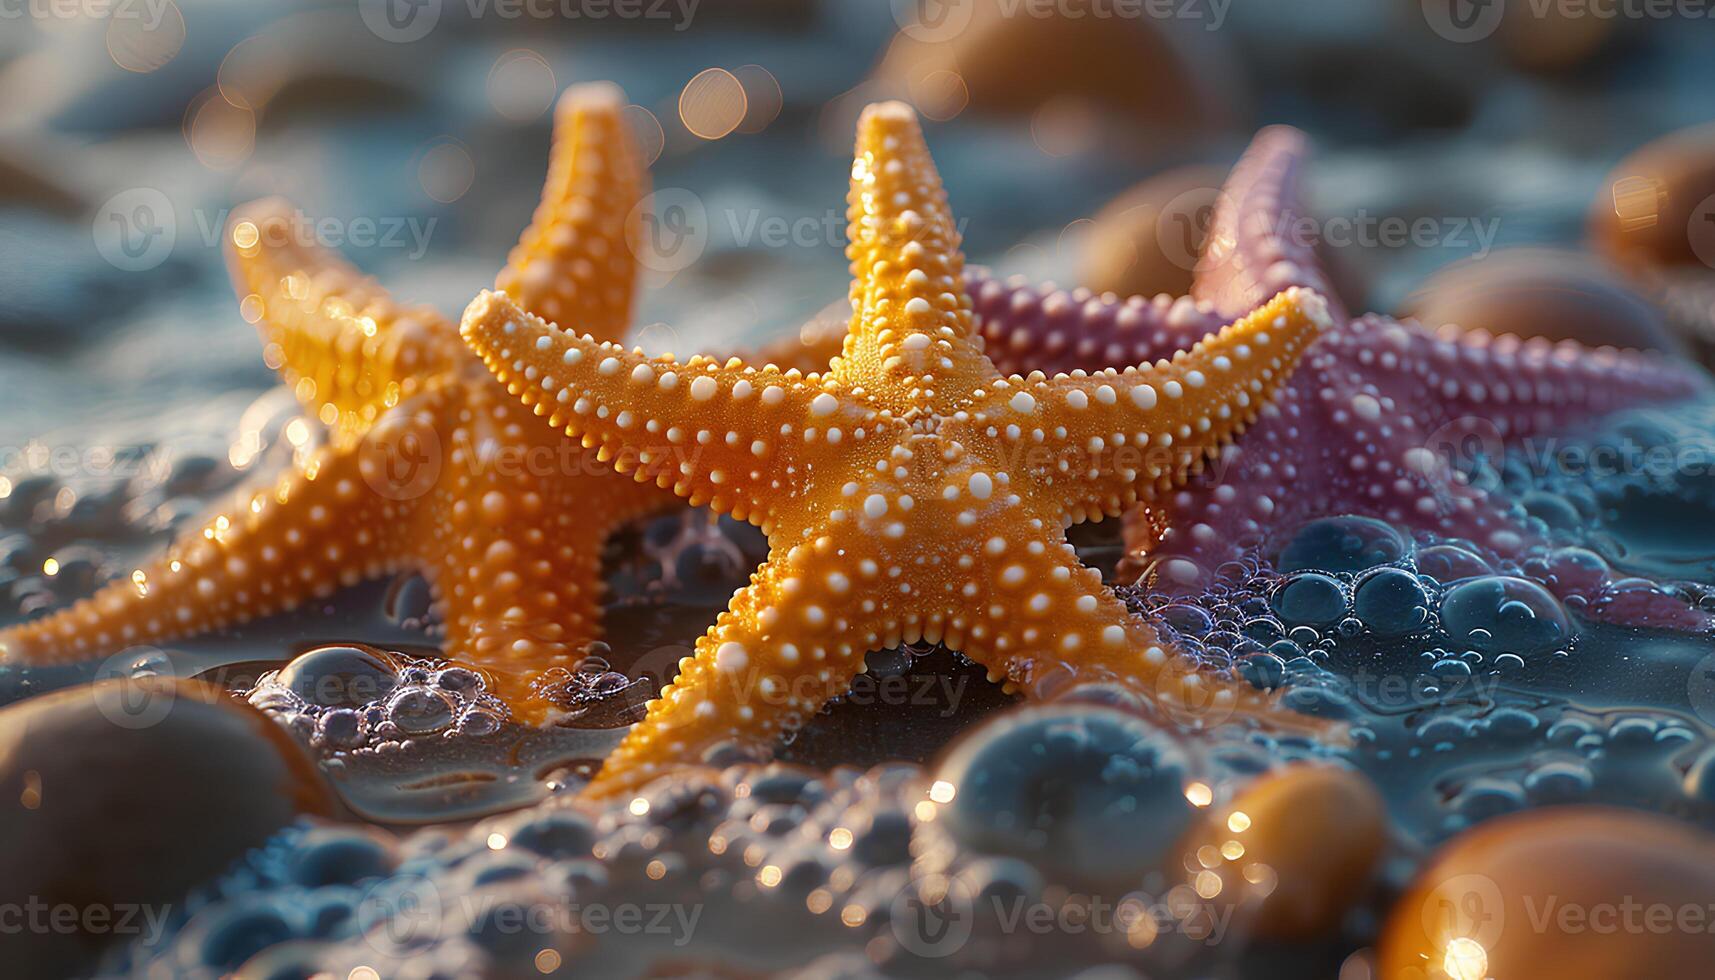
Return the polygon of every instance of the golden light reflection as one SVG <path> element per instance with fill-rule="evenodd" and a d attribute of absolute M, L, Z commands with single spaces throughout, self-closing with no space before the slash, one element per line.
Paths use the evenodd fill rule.
<path fill-rule="evenodd" d="M 42 800 L 42 783 L 38 770 L 27 770 L 24 775 L 24 784 L 19 803 L 27 810 L 35 810 L 40 807 Z"/>
<path fill-rule="evenodd" d="M 489 834 L 486 842 L 488 847 L 492 850 L 498 851 L 504 849 L 507 845 L 508 841 L 505 835 L 498 832 Z"/>
<path fill-rule="evenodd" d="M 650 809 L 650 803 L 646 798 L 640 797 L 636 797 L 629 803 L 628 808 L 629 812 L 634 816 L 642 816 L 648 813 Z"/>
<path fill-rule="evenodd" d="M 952 70 L 938 70 L 912 80 L 910 87 L 911 99 L 923 116 L 936 121 L 946 121 L 958 116 L 969 104 L 969 94 L 967 84 L 961 75 Z"/>
<path fill-rule="evenodd" d="M 754 63 L 736 68 L 733 73 L 742 86 L 746 99 L 746 111 L 737 129 L 746 134 L 760 133 L 777 118 L 783 106 L 783 93 L 777 80 L 767 69 Z"/>
<path fill-rule="evenodd" d="M 1642 176 L 1633 176 L 1618 179 L 1611 185 L 1614 209 L 1623 231 L 1632 231 L 1655 226 L 1658 222 L 1661 208 L 1666 199 L 1666 189 L 1659 179 Z"/>
<path fill-rule="evenodd" d="M 845 850 L 851 846 L 853 839 L 852 831 L 844 827 L 837 827 L 829 834 L 829 845 L 836 850 Z"/>
<path fill-rule="evenodd" d="M 464 196 L 474 182 L 476 174 L 475 161 L 461 142 L 449 136 L 443 136 L 427 145 L 418 158 L 417 173 L 419 183 L 427 196 L 442 204 L 454 203 Z"/>
<path fill-rule="evenodd" d="M 1443 956 L 1442 969 L 1451 980 L 1484 980 L 1488 970 L 1488 960 L 1485 948 L 1475 940 L 1465 937 L 1453 938 L 1448 944 Z"/>
<path fill-rule="evenodd" d="M 1134 917 L 1127 929 L 1126 938 L 1129 945 L 1135 949 L 1145 949 L 1152 945 L 1159 936 L 1160 928 L 1153 916 L 1146 913 Z"/>
<path fill-rule="evenodd" d="M 1213 871 L 1202 871 L 1197 874 L 1192 885 L 1200 897 L 1206 900 L 1215 898 L 1221 893 L 1223 885 L 1221 877 Z"/>
<path fill-rule="evenodd" d="M 626 106 L 623 111 L 625 120 L 633 135 L 645 166 L 652 165 L 660 157 L 665 145 L 665 133 L 657 116 L 647 108 L 640 105 L 632 104 Z"/>
<path fill-rule="evenodd" d="M 769 888 L 777 886 L 782 878 L 782 873 L 779 867 L 772 865 L 768 865 L 761 868 L 756 877 L 758 882 L 763 886 Z"/>
<path fill-rule="evenodd" d="M 554 71 L 542 55 L 533 50 L 521 48 L 503 52 L 491 68 L 486 81 L 486 90 L 490 105 L 502 117 L 515 122 L 530 122 L 540 117 L 553 103 L 558 87 Z"/>
<path fill-rule="evenodd" d="M 260 243 L 260 232 L 257 226 L 253 221 L 246 220 L 238 223 L 233 227 L 231 238 L 234 246 L 239 249 L 247 252 L 255 248 Z M 249 298 L 260 299 L 254 293 Z"/>
<path fill-rule="evenodd" d="M 56 577 L 60 570 L 60 563 L 55 559 L 50 557 L 43 562 L 42 570 L 44 575 L 48 577 Z"/>
<path fill-rule="evenodd" d="M 1251 827 L 1251 818 L 1244 811 L 1234 811 L 1228 818 L 1227 823 L 1228 829 L 1234 833 L 1243 833 Z"/>
<path fill-rule="evenodd" d="M 660 880 L 665 877 L 667 870 L 666 863 L 659 859 L 654 859 L 645 867 L 646 875 L 652 880 Z"/>
<path fill-rule="evenodd" d="M 928 795 L 931 800 L 938 804 L 948 804 L 956 797 L 956 787 L 953 783 L 943 780 L 938 780 L 931 786 Z"/>
<path fill-rule="evenodd" d="M 289 443 L 295 447 L 303 447 L 308 441 L 312 432 L 309 426 L 301 417 L 292 419 L 286 426 L 284 432 Z"/>
<path fill-rule="evenodd" d="M 187 35 L 185 23 L 181 12 L 173 0 L 162 0 L 152 17 L 112 16 L 108 18 L 105 40 L 108 52 L 114 63 L 123 70 L 141 74 L 153 72 L 171 62 L 181 50 Z"/>
<path fill-rule="evenodd" d="M 549 974 L 558 970 L 562 963 L 562 957 L 555 949 L 541 949 L 534 958 L 534 964 L 539 973 Z"/>
<path fill-rule="evenodd" d="M 745 118 L 747 111 L 747 96 L 743 85 L 733 73 L 721 68 L 709 68 L 697 74 L 685 86 L 680 95 L 678 106 L 681 121 L 687 130 L 705 140 L 718 140 L 732 133 Z"/>
<path fill-rule="evenodd" d="M 182 128 L 185 141 L 199 161 L 210 170 L 230 170 L 246 162 L 254 151 L 256 132 L 255 116 L 249 109 L 232 104 L 215 88 L 210 88 L 192 101 L 187 109 Z"/>
<path fill-rule="evenodd" d="M 1213 791 L 1207 784 L 1200 782 L 1193 782 L 1186 787 L 1185 792 L 1186 799 L 1196 807 L 1207 807 L 1213 802 Z"/>

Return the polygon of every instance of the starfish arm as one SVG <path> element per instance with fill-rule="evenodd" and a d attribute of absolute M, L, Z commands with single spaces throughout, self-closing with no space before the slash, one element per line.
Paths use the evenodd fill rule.
<path fill-rule="evenodd" d="M 1578 423 L 1629 406 L 1689 397 L 1709 390 L 1707 376 L 1653 353 L 1588 348 L 1571 341 L 1555 343 L 1542 338 L 1526 339 L 1447 327 L 1433 333 L 1369 314 L 1354 321 L 1350 345 L 1398 355 L 1378 364 L 1375 370 L 1392 373 L 1415 372 L 1433 391 L 1436 406 L 1444 421 L 1481 420 L 1506 440 L 1565 431 Z"/>
<path fill-rule="evenodd" d="M 1192 296 L 1232 317 L 1242 315 L 1290 286 L 1300 286 L 1334 297 L 1315 250 L 1315 241 L 1299 200 L 1299 174 L 1310 152 L 1308 136 L 1288 126 L 1272 126 L 1260 131 L 1229 176 L 1215 207 L 1203 252 L 1194 271 Z M 1336 299 L 1329 299 L 1333 319 L 1342 323 L 1347 317 Z"/>
<path fill-rule="evenodd" d="M 196 532 L 180 538 L 160 557 L 66 609 L 0 632 L 0 658 L 10 662 L 51 663 L 85 660 L 144 644 L 158 644 L 247 622 L 332 594 L 336 589 L 403 567 L 418 501 L 402 494 L 379 495 L 373 487 L 389 485 L 386 451 L 346 451 L 327 446 L 268 490 L 241 492 L 228 507 L 218 510 Z M 391 439 L 386 427 L 371 434 Z"/>
<path fill-rule="evenodd" d="M 884 424 L 871 408 L 820 389 L 816 378 L 772 367 L 750 368 L 733 359 L 724 365 L 698 355 L 681 364 L 668 355 L 650 358 L 638 351 L 565 332 L 522 310 L 504 295 L 485 292 L 465 312 L 463 335 L 508 390 L 569 435 L 578 437 L 619 471 L 672 490 L 695 505 L 706 505 L 770 529 L 775 506 L 791 497 L 789 477 L 809 443 L 836 444 Z"/>
<path fill-rule="evenodd" d="M 988 669 L 990 681 L 1002 682 L 1034 699 L 1053 697 L 1085 684 L 1116 685 L 1173 715 L 1175 721 L 1209 728 L 1237 717 L 1267 720 L 1278 729 L 1323 730 L 1326 726 L 1276 705 L 1266 694 L 1241 681 L 1215 675 L 1177 653 L 1143 620 L 1134 614 L 1102 583 L 1100 573 L 1083 565 L 1057 529 L 1040 536 L 992 536 L 978 552 L 976 565 L 956 599 L 924 617 L 932 621 L 947 620 L 946 641 Z"/>
<path fill-rule="evenodd" d="M 1022 453 L 1025 468 L 1045 482 L 1057 487 L 1070 521 L 1119 515 L 1141 497 L 1182 484 L 1249 425 L 1294 369 L 1307 347 L 1331 324 L 1319 295 L 1293 287 L 1240 321 L 1168 360 L 1119 372 L 1062 375 L 1032 383 L 1027 377 L 1011 396 L 1002 391 L 1003 407 L 985 413 L 989 425 L 1002 425 Z"/>
<path fill-rule="evenodd" d="M 1033 285 L 1018 276 L 1002 281 L 975 266 L 966 274 L 978 329 L 985 342 L 985 351 L 1002 374 L 1027 374 L 1034 370 L 1052 373 L 1080 370 L 1092 371 L 1165 359 L 1228 323 L 1210 306 L 1185 297 L 1159 296 L 1118 299 L 1110 294 L 1098 296 L 1085 289 L 1066 291 L 1049 284 Z"/>
<path fill-rule="evenodd" d="M 643 213 L 639 205 L 647 189 L 647 175 L 624 117 L 625 97 L 618 87 L 609 83 L 591 83 L 569 87 L 558 103 L 547 181 L 530 227 L 524 231 L 494 286 L 552 322 L 573 324 L 601 339 L 619 339 L 630 324 L 635 288 L 636 265 L 629 245 Z"/>
<path fill-rule="evenodd" d="M 553 705 L 537 688 L 544 675 L 555 668 L 573 669 L 586 652 L 585 645 L 600 635 L 601 553 L 608 536 L 625 523 L 674 503 L 668 494 L 645 492 L 542 423 L 493 384 L 470 387 L 434 437 L 421 429 L 419 439 L 444 439 L 444 444 L 428 443 L 423 459 L 433 469 L 420 475 L 401 470 L 397 484 L 403 493 L 423 493 L 411 552 L 433 591 L 438 617 L 444 625 L 444 654 L 487 673 L 491 687 L 523 722 L 544 721 Z M 403 443 L 406 432 L 388 433 Z M 388 432 L 386 421 L 375 432 Z"/>
<path fill-rule="evenodd" d="M 698 643 L 692 656 L 680 661 L 678 674 L 649 705 L 646 716 L 610 756 L 586 792 L 595 797 L 609 797 L 633 791 L 670 768 L 698 763 L 712 748 L 732 746 L 766 756 L 782 734 L 797 728 L 829 699 L 844 692 L 863 667 L 864 652 L 902 643 L 904 626 L 876 591 L 857 616 L 849 620 L 841 611 L 855 609 L 846 593 L 852 586 L 843 574 L 830 573 L 840 551 L 826 537 L 763 564 Z"/>
<path fill-rule="evenodd" d="M 242 207 L 234 214 L 226 241 L 231 276 L 241 300 L 241 315 L 258 326 L 265 344 L 265 360 L 279 371 L 308 412 L 333 428 L 336 445 L 351 445 L 384 411 L 435 384 L 469 357 L 451 324 L 430 308 L 404 306 L 394 301 L 385 290 L 331 252 L 310 241 L 307 218 L 281 198 L 269 198 Z"/>
<path fill-rule="evenodd" d="M 913 110 L 901 103 L 889 102 L 869 106 L 860 117 L 848 204 L 848 256 L 853 277 L 851 322 L 840 358 L 833 365 L 833 375 L 846 385 L 868 390 L 877 403 L 903 417 L 941 411 L 997 377 L 973 333 L 970 302 L 964 283 L 960 236 Z"/>

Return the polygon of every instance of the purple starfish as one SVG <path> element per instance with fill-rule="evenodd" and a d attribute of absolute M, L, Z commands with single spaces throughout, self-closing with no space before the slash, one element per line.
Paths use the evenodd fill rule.
<path fill-rule="evenodd" d="M 1447 328 L 1436 331 L 1372 314 L 1350 320 L 1331 302 L 1338 324 L 1309 351 L 1294 377 L 1244 438 L 1170 501 L 1165 512 L 1135 511 L 1127 517 L 1127 550 L 1163 589 L 1194 589 L 1224 565 L 1318 517 L 1348 512 L 1470 543 L 1497 560 L 1515 560 L 1546 541 L 1514 502 L 1473 485 L 1449 464 L 1449 454 L 1477 440 L 1491 460 L 1505 447 L 1629 405 L 1685 397 L 1708 390 L 1704 377 L 1652 355 Z M 1309 143 L 1296 129 L 1265 129 L 1234 169 L 1217 206 L 1190 298 L 1117 298 L 970 276 L 969 287 L 990 356 L 1004 372 L 1090 370 L 1163 358 L 1295 284 L 1330 293 L 1312 244 L 1293 233 L 1302 228 L 1296 183 Z M 1590 565 L 1588 552 L 1550 552 L 1529 563 L 1532 573 L 1563 598 L 1578 597 L 1587 615 L 1631 625 L 1696 629 L 1710 625 L 1710 616 L 1659 590 L 1638 588 Z"/>

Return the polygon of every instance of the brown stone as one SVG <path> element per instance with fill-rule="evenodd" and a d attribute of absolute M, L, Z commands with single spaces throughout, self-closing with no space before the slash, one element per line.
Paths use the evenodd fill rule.
<path fill-rule="evenodd" d="M 1625 158 L 1609 173 L 1591 206 L 1588 230 L 1594 247 L 1624 266 L 1691 266 L 1715 271 L 1715 125 L 1703 125 L 1678 131 L 1644 145 Z"/>
<path fill-rule="evenodd" d="M 339 807 L 312 760 L 279 725 L 220 689 L 199 682 L 164 678 L 107 680 L 46 695 L 0 710 L 0 840 L 0 905 L 41 908 L 41 925 L 6 938 L 6 973 L 19 976 L 66 975 L 84 966 L 107 943 L 137 938 L 114 931 L 124 909 L 145 907 L 159 915 L 181 902 L 189 888 L 211 878 L 301 814 L 333 815 Z M 70 928 L 55 926 L 56 913 L 74 923 Z M 133 930 L 145 920 L 133 913 Z"/>
<path fill-rule="evenodd" d="M 1406 299 L 1401 312 L 1432 328 L 1448 324 L 1500 334 L 1576 341 L 1584 345 L 1683 352 L 1683 345 L 1653 306 L 1631 290 L 1623 280 L 1601 262 L 1576 253 L 1524 248 L 1500 250 L 1483 258 L 1460 261 L 1440 270 Z"/>
<path fill-rule="evenodd" d="M 1185 865 L 1194 889 L 1211 901 L 1241 905 L 1236 926 L 1266 939 L 1310 939 L 1333 932 L 1349 908 L 1363 897 L 1386 843 L 1388 820 L 1383 799 L 1367 778 L 1356 771 L 1306 765 L 1289 767 L 1263 776 L 1239 793 L 1229 806 L 1211 808 L 1186 850 Z M 1219 878 L 1220 892 L 1209 898 L 1211 875 Z"/>
<path fill-rule="evenodd" d="M 1715 958 L 1715 909 L 1715 838 L 1676 820 L 1644 812 L 1593 806 L 1564 806 L 1530 811 L 1494 819 L 1452 840 L 1436 854 L 1392 910 L 1378 950 L 1380 980 L 1463 980 L 1467 977 L 1540 977 L 1558 980 L 1656 980 L 1707 976 Z"/>
<path fill-rule="evenodd" d="M 1117 196 L 1097 213 L 1085 241 L 1083 284 L 1098 292 L 1111 292 L 1122 297 L 1166 293 L 1176 296 L 1187 294 L 1224 176 L 1218 168 L 1194 165 L 1177 168 L 1158 174 Z"/>

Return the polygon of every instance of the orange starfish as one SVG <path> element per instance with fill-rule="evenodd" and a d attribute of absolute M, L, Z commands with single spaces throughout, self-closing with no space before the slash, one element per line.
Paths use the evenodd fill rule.
<path fill-rule="evenodd" d="M 823 375 L 693 357 L 682 364 L 551 327 L 505 295 L 484 292 L 466 310 L 462 333 L 511 392 L 635 476 L 762 526 L 772 554 L 703 638 L 588 790 L 599 797 L 630 791 L 669 767 L 696 763 L 719 745 L 764 748 L 850 684 L 868 650 L 921 640 L 944 642 L 987 666 L 991 678 L 1038 697 L 1090 682 L 1109 682 L 1169 704 L 1201 700 L 1252 716 L 1275 713 L 1262 694 L 1241 684 L 1215 681 L 1171 653 L 1076 556 L 1063 535 L 1067 524 L 1119 514 L 1137 500 L 1180 484 L 1254 418 L 1328 318 L 1320 298 L 1296 288 L 1168 362 L 1089 374 L 1001 377 L 974 336 L 958 236 L 913 111 L 887 102 L 867 109 L 860 122 L 849 199 L 853 315 L 842 353 Z"/>
<path fill-rule="evenodd" d="M 554 708 L 536 684 L 551 667 L 572 665 L 599 627 L 599 549 L 611 530 L 673 499 L 644 492 L 566 447 L 565 440 L 510 400 L 461 342 L 454 325 L 428 307 L 404 307 L 329 251 L 298 241 L 289 204 L 273 199 L 250 205 L 232 219 L 229 257 L 244 316 L 261 327 L 268 362 L 279 369 L 307 409 L 331 427 L 330 443 L 267 492 L 248 492 L 158 559 L 65 611 L 0 632 L 0 657 L 13 662 L 80 660 L 134 644 L 159 643 L 285 610 L 360 580 L 411 568 L 427 577 L 446 628 L 445 654 L 487 672 L 492 687 L 524 720 L 542 721 Z M 623 97 L 614 85 L 586 85 L 569 89 L 558 106 L 549 174 L 539 208 L 495 284 L 522 302 L 578 323 L 606 338 L 622 337 L 630 318 L 636 268 L 626 234 L 647 185 L 643 166 L 624 128 Z"/>

